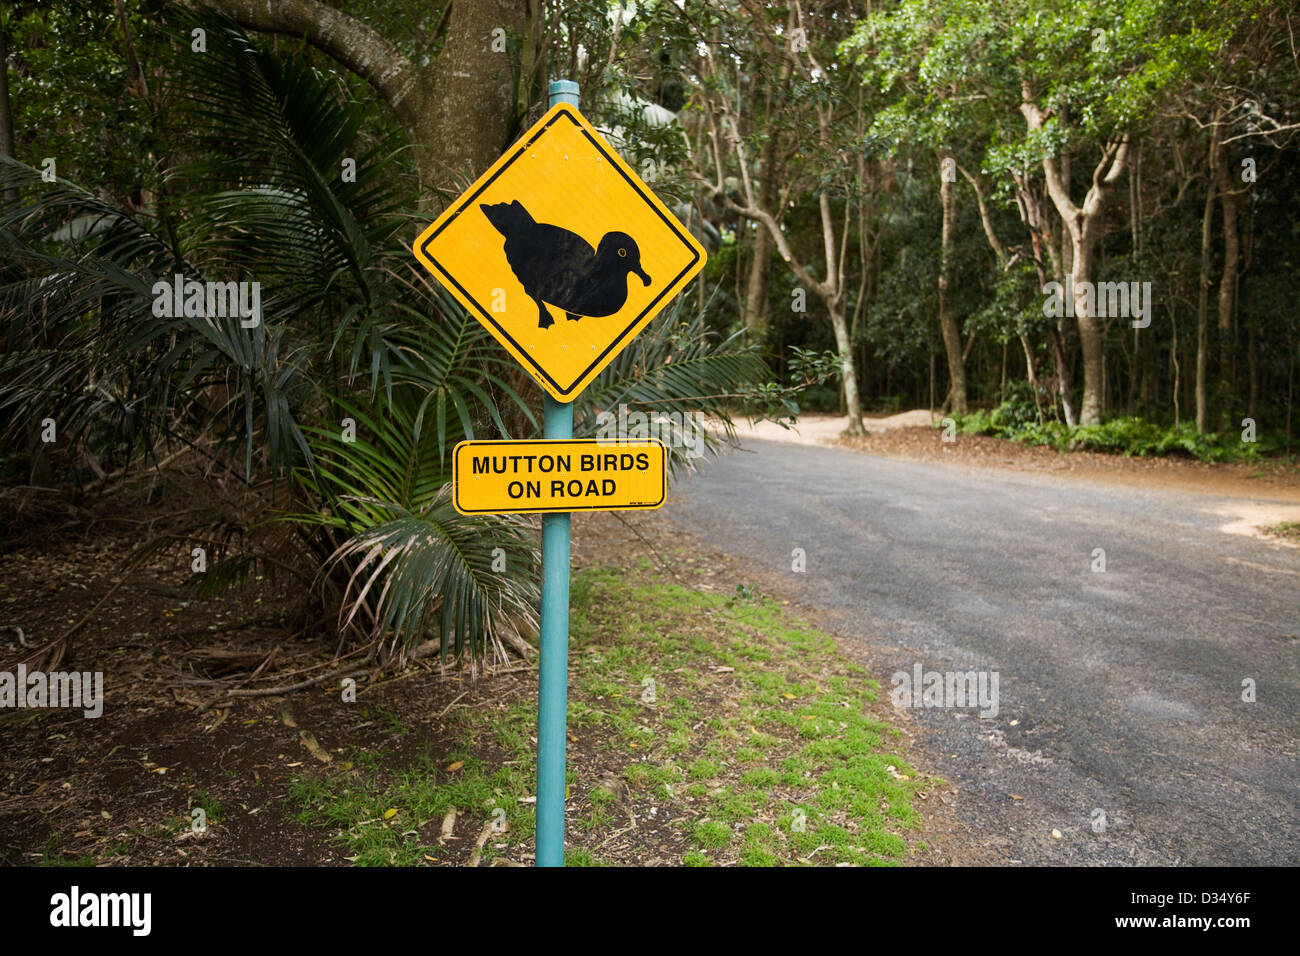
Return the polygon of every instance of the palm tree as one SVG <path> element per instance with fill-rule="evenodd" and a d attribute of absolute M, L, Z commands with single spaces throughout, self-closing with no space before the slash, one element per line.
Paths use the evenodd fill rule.
<path fill-rule="evenodd" d="M 19 198 L 0 207 L 0 239 L 9 254 L 0 276 L 0 403 L 12 438 L 55 410 L 68 445 L 124 468 L 152 461 L 173 444 L 195 448 L 236 472 L 257 494 L 252 512 L 232 517 L 229 508 L 197 513 L 166 540 L 205 534 L 242 543 L 209 569 L 207 585 L 241 580 L 254 568 L 296 572 L 337 615 L 340 641 L 374 662 L 400 659 L 425 639 L 474 660 L 520 648 L 536 625 L 538 555 L 533 521 L 515 516 L 465 518 L 450 507 L 450 451 L 460 439 L 536 435 L 535 397 L 519 394 L 517 372 L 483 329 L 417 267 L 405 240 L 414 230 L 415 178 L 405 164 L 401 132 L 374 128 L 365 105 L 298 53 L 280 55 L 227 20 L 208 19 L 207 53 L 170 72 L 187 134 L 172 144 L 191 158 L 168 171 L 167 200 L 139 218 L 112 208 L 75 183 L 42 181 L 39 169 L 0 160 L 0 189 L 16 188 Z M 708 336 L 680 303 L 610 365 L 578 403 L 579 428 L 592 425 L 595 410 L 633 402 L 651 409 L 699 411 L 726 419 L 731 400 L 766 374 L 759 356 Z M 182 280 L 258 282 L 263 321 L 155 313 L 155 282 Z"/>

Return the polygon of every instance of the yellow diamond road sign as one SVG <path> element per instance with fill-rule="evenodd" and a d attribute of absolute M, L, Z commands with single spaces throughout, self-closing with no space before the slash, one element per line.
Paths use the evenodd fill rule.
<path fill-rule="evenodd" d="M 608 442 L 596 439 L 558 440 L 541 439 L 516 441 L 502 440 L 464 441 L 455 446 L 453 457 L 453 505 L 462 514 L 534 513 L 609 510 L 657 509 L 664 503 L 666 491 L 666 448 L 660 441 Z"/>
<path fill-rule="evenodd" d="M 555 399 L 568 403 L 657 315 L 705 264 L 706 251 L 573 106 L 555 105 L 420 236 L 412 247 L 417 257 Z"/>

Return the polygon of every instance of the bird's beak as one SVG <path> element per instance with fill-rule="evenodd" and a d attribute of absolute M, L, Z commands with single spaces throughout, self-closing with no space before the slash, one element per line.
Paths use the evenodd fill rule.
<path fill-rule="evenodd" d="M 634 271 L 641 278 L 643 285 L 647 287 L 651 284 L 651 280 L 647 273 L 643 269 L 638 266 Z"/>

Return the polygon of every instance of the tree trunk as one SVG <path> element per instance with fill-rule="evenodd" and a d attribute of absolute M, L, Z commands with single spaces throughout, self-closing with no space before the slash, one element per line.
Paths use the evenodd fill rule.
<path fill-rule="evenodd" d="M 1074 284 L 1074 304 L 1082 354 L 1084 386 L 1080 412 L 1080 425 L 1100 425 L 1104 409 L 1104 357 L 1101 324 L 1090 308 L 1085 283 L 1090 282 L 1093 274 L 1093 246 L 1081 231 L 1072 243 L 1072 276 Z M 1092 305 L 1096 304 L 1094 295 Z"/>
<path fill-rule="evenodd" d="M 1049 262 L 1053 278 L 1058 281 L 1064 278 L 1063 251 L 1058 251 L 1050 228 L 1046 223 L 1046 211 L 1035 196 L 1026 178 L 1012 171 L 1017 188 L 1016 193 L 1019 215 L 1029 231 L 1040 290 L 1044 290 L 1048 279 Z M 1065 319 L 1061 317 L 1054 326 L 1048 325 L 1048 333 L 1057 374 L 1057 388 L 1066 424 L 1071 427 L 1077 426 L 1077 417 L 1072 400 L 1073 377 L 1066 347 L 1066 330 Z M 986 233 L 992 237 L 992 230 L 986 222 Z M 995 252 L 1000 248 L 999 244 L 994 246 Z"/>
<path fill-rule="evenodd" d="M 1057 373 L 1057 389 L 1065 422 L 1071 428 L 1078 424 L 1077 414 L 1073 404 L 1073 374 L 1066 347 L 1066 338 L 1067 330 L 1064 318 L 1060 318 L 1054 325 L 1048 325 L 1048 336 L 1051 342 L 1054 362 Z M 1043 246 L 1047 246 L 1054 265 L 1059 264 L 1060 257 L 1050 253 L 1050 241 L 1044 242 L 1044 238 L 1037 229 L 1031 227 L 1031 240 L 1035 250 L 1036 262 L 1041 288 L 1046 285 L 1046 269 L 1043 259 Z"/>
<path fill-rule="evenodd" d="M 1140 370 L 1141 342 L 1139 337 L 1140 329 L 1133 328 L 1133 345 L 1129 360 L 1127 391 L 1125 403 L 1127 414 L 1131 416 L 1136 414 L 1136 408 Z"/>
<path fill-rule="evenodd" d="M 941 240 L 941 264 L 938 282 L 939 320 L 947 358 L 950 380 L 951 411 L 955 414 L 964 415 L 967 411 L 967 396 L 964 360 L 961 353 L 960 332 L 952 311 L 949 293 L 952 265 L 952 236 L 955 205 L 953 183 L 945 173 L 945 166 L 951 163 L 955 175 L 955 160 L 948 154 L 940 153 L 940 193 L 942 213 Z"/>
<path fill-rule="evenodd" d="M 1102 220 L 1120 177 L 1126 174 L 1130 151 L 1130 141 L 1127 133 L 1121 133 L 1105 144 L 1101 158 L 1094 169 L 1091 184 L 1081 206 L 1071 200 L 1069 157 L 1066 153 L 1058 160 L 1051 156 L 1044 156 L 1042 164 L 1049 193 L 1070 241 L 1065 247 L 1073 254 L 1068 269 L 1075 283 L 1075 309 L 1083 356 L 1084 377 L 1080 421 L 1084 425 L 1100 424 L 1104 405 L 1102 376 L 1104 372 L 1101 326 L 1087 304 L 1081 282 L 1092 282 L 1093 254 L 1101 234 Z M 1021 111 L 1031 132 L 1043 129 L 1048 115 L 1036 103 L 1028 80 L 1023 83 Z"/>
<path fill-rule="evenodd" d="M 1200 254 L 1200 269 L 1197 308 L 1197 344 L 1195 374 L 1195 410 L 1197 432 L 1204 434 L 1207 429 L 1208 405 L 1208 361 L 1209 353 L 1208 330 L 1208 292 L 1210 283 L 1210 252 L 1215 192 L 1214 184 L 1212 180 L 1207 186 L 1203 215 Z"/>
<path fill-rule="evenodd" d="M 1139 415 L 1146 417 L 1156 399 L 1154 392 L 1158 390 L 1159 381 L 1155 366 L 1156 354 L 1155 343 L 1150 341 L 1143 351 L 1143 360 L 1141 364 L 1140 381 L 1138 403 Z"/>
<path fill-rule="evenodd" d="M 1181 422 L 1180 383 L 1180 367 L 1178 356 L 1177 314 L 1175 309 L 1171 304 L 1170 313 L 1172 344 L 1170 353 L 1173 370 L 1172 400 L 1174 413 L 1174 423 L 1176 428 Z"/>
<path fill-rule="evenodd" d="M 855 365 L 846 317 L 840 304 L 836 302 L 828 304 L 838 351 L 845 359 L 842 380 L 845 403 L 849 420 L 847 435 L 865 435 Z"/>
<path fill-rule="evenodd" d="M 1288 339 L 1289 349 L 1288 379 L 1286 423 L 1286 454 L 1291 455 L 1292 435 L 1292 416 L 1294 389 L 1296 346 L 1294 340 Z"/>
<path fill-rule="evenodd" d="M 929 409 L 932 415 L 935 409 L 935 354 L 932 347 L 929 351 Z"/>
<path fill-rule="evenodd" d="M 517 131 L 512 63 L 509 53 L 493 51 L 493 30 L 502 28 L 511 37 L 531 37 L 527 0 L 453 0 L 446 25 L 442 49 L 429 68 L 429 82 L 422 85 L 422 112 L 411 138 L 421 179 L 422 195 L 427 199 L 432 193 L 439 208 L 454 199 L 508 147 L 510 134 Z"/>
<path fill-rule="evenodd" d="M 1247 417 L 1257 420 L 1258 410 L 1259 388 L 1259 371 L 1257 321 L 1252 317 L 1247 320 L 1248 336 L 1248 392 Z"/>
<path fill-rule="evenodd" d="M 755 236 L 754 253 L 748 278 L 744 308 L 744 320 L 752 342 L 761 342 L 765 333 L 768 316 L 768 296 L 772 238 L 760 223 Z M 772 209 L 777 192 L 777 178 L 775 164 L 778 135 L 770 131 L 760 150 L 756 184 L 760 208 Z M 787 57 L 783 62 L 778 84 L 783 94 L 791 74 L 791 67 Z M 774 98 L 770 85 L 766 97 L 766 113 L 771 116 Z"/>
<path fill-rule="evenodd" d="M 767 323 L 767 300 L 770 269 L 770 237 L 766 228 L 759 223 L 754 236 L 753 255 L 748 276 L 744 307 L 744 321 L 752 343 L 762 343 Z"/>
<path fill-rule="evenodd" d="M 1062 404 L 1062 413 L 1067 425 L 1074 428 L 1079 422 L 1077 411 L 1074 406 L 1072 393 L 1074 384 L 1072 367 L 1067 355 L 1065 341 L 1066 329 L 1063 319 L 1055 325 L 1048 325 L 1048 331 L 1053 349 L 1053 354 L 1058 376 L 1058 394 Z"/>
<path fill-rule="evenodd" d="M 1036 409 L 1037 421 L 1039 425 L 1043 424 L 1043 417 L 1039 394 L 1039 387 L 1032 347 L 1026 332 L 1020 331 L 1019 337 L 1026 359 L 1026 375 Z"/>
<path fill-rule="evenodd" d="M 392 43 L 363 21 L 318 0 L 204 0 L 249 29 L 301 37 L 371 84 L 392 108 L 409 137 L 420 181 L 420 207 L 426 213 L 437 211 L 497 158 L 521 119 L 516 113 L 514 73 L 509 53 L 493 51 L 493 31 L 498 28 L 528 44 L 534 39 L 528 0 L 453 0 L 444 21 L 441 52 L 428 66 L 416 66 Z M 184 0 L 190 6 L 201 6 L 199 0 Z"/>
<path fill-rule="evenodd" d="M 1235 339 L 1233 323 L 1238 283 L 1239 267 L 1238 195 L 1232 188 L 1227 162 L 1227 148 L 1220 144 L 1217 156 L 1216 180 L 1223 214 L 1223 247 L 1224 259 L 1218 299 L 1219 369 L 1218 403 L 1224 424 L 1231 424 L 1233 402 L 1235 398 Z"/>

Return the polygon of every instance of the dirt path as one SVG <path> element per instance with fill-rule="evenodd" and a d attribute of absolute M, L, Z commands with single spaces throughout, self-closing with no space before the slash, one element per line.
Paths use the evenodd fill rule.
<path fill-rule="evenodd" d="M 1140 459 L 1092 452 L 1060 453 L 1046 446 L 1030 446 L 990 436 L 958 436 L 954 442 L 944 442 L 942 431 L 926 423 L 933 419 L 929 410 L 917 409 L 887 417 L 864 419 L 869 434 L 855 439 L 843 436 L 847 417 L 805 414 L 794 429 L 785 429 L 771 422 L 738 424 L 738 438 L 799 444 L 843 447 L 866 454 L 895 459 L 940 462 L 957 467 L 1059 475 L 1068 479 L 1168 490 L 1239 500 L 1217 503 L 1214 509 L 1224 517 L 1223 532 L 1264 537 L 1283 544 L 1291 543 L 1260 530 L 1284 522 L 1300 521 L 1300 466 L 1274 461 L 1252 464 L 1213 464 L 1182 457 Z"/>

